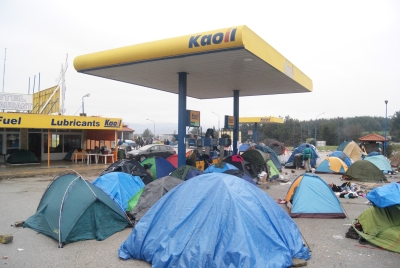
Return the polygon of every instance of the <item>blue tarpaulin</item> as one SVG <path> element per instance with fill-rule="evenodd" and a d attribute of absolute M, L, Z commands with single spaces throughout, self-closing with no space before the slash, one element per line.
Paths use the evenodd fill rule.
<path fill-rule="evenodd" d="M 376 188 L 368 193 L 366 196 L 368 200 L 369 200 L 378 207 L 383 208 L 395 205 L 400 205 L 400 184 L 398 183 L 393 183 L 395 182 Z"/>
<path fill-rule="evenodd" d="M 197 176 L 177 186 L 161 198 L 140 220 L 118 251 L 119 257 L 123 259 L 138 259 L 147 261 L 154 267 L 291 267 L 293 258 L 310 259 L 309 249 L 304 245 L 297 225 L 277 203 L 258 187 L 234 176 L 222 173 L 210 173 Z"/>
<path fill-rule="evenodd" d="M 98 177 L 92 184 L 103 190 L 124 212 L 128 209 L 128 204 L 131 198 L 135 195 L 145 187 L 145 185 L 139 176 L 133 176 L 129 174 L 122 172 L 111 172 Z"/>

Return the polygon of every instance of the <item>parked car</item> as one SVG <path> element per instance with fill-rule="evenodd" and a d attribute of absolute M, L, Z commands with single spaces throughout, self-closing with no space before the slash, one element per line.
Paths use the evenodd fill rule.
<path fill-rule="evenodd" d="M 128 152 L 127 151 L 126 158 L 130 159 L 134 159 L 140 162 L 144 160 L 149 157 L 157 156 L 159 157 L 166 158 L 170 156 L 171 155 L 175 154 L 175 151 L 173 147 L 168 145 L 155 144 L 151 144 L 142 147 L 137 150 L 133 150 Z"/>

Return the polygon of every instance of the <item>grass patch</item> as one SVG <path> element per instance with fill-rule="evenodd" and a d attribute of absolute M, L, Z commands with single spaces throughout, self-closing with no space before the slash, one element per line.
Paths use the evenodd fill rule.
<path fill-rule="evenodd" d="M 337 146 L 317 146 L 317 148 L 319 152 L 326 151 L 330 151 L 332 152 L 336 150 L 337 148 Z"/>

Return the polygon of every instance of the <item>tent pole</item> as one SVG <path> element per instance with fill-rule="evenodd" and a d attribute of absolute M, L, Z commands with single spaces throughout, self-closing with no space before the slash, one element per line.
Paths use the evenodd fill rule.
<path fill-rule="evenodd" d="M 50 129 L 48 129 L 48 142 L 47 140 L 48 146 L 47 145 L 48 154 L 48 167 L 50 167 Z"/>

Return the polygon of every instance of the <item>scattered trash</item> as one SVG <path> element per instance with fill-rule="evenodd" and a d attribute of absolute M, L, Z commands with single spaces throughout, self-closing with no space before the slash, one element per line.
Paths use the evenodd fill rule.
<path fill-rule="evenodd" d="M 8 244 L 12 242 L 13 240 L 13 236 L 10 234 L 6 234 L 4 235 L 0 235 L 0 243 L 4 244 Z"/>
<path fill-rule="evenodd" d="M 277 202 L 279 204 L 286 204 L 286 201 L 281 199 L 278 199 Z"/>
<path fill-rule="evenodd" d="M 333 235 L 333 238 L 338 239 L 343 239 L 343 236 L 341 235 Z"/>
<path fill-rule="evenodd" d="M 14 227 L 22 227 L 24 223 L 24 221 L 19 221 L 14 223 Z"/>
<path fill-rule="evenodd" d="M 292 266 L 290 267 L 300 267 L 307 266 L 307 261 L 300 259 L 296 258 L 293 258 L 292 261 Z"/>
<path fill-rule="evenodd" d="M 0 259 L 8 259 L 8 256 L 4 256 Z"/>
<path fill-rule="evenodd" d="M 25 249 L 20 248 L 16 249 L 19 251 L 23 251 Z"/>

